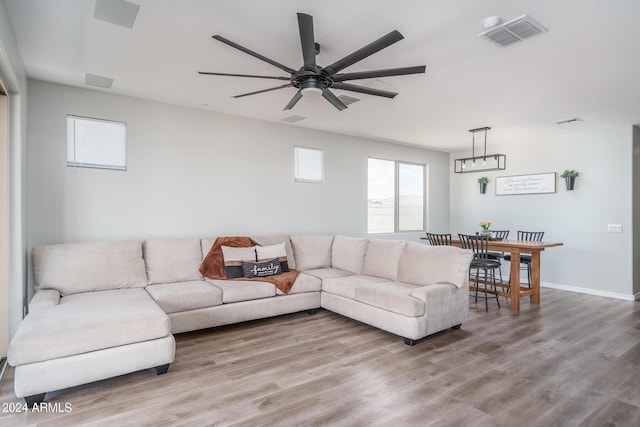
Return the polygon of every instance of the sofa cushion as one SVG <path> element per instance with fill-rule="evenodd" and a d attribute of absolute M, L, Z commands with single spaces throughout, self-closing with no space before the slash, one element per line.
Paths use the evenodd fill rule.
<path fill-rule="evenodd" d="M 318 269 L 305 270 L 305 274 L 313 276 L 318 278 L 322 280 L 330 278 L 337 278 L 351 276 L 355 275 L 353 273 L 335 268 L 322 268 Z"/>
<path fill-rule="evenodd" d="M 102 290 L 143 287 L 147 285 L 147 280 L 144 261 L 142 255 L 142 246 L 140 241 L 117 241 L 115 242 L 75 243 L 35 246 L 32 250 L 35 286 L 36 290 L 47 289 L 54 289 L 65 295 Z"/>
<path fill-rule="evenodd" d="M 291 269 L 297 269 L 294 255 L 290 239 L 288 235 L 266 235 L 264 236 L 250 236 L 255 242 L 262 246 L 267 246 L 276 244 L 281 243 L 285 243 L 285 250 L 287 258 L 288 267 Z"/>
<path fill-rule="evenodd" d="M 420 286 L 397 282 L 388 282 L 390 283 L 372 284 L 363 286 L 355 289 L 355 300 L 369 305 L 400 314 L 413 317 L 425 315 L 425 305 L 423 301 L 415 297 L 411 296 L 411 292 Z"/>
<path fill-rule="evenodd" d="M 459 288 L 463 286 L 467 277 L 470 264 L 473 257 L 472 251 L 450 246 L 430 246 L 413 242 L 407 242 L 400 259 L 398 273 L 398 281 L 422 286 L 439 283 L 447 283 L 455 285 Z"/>
<path fill-rule="evenodd" d="M 166 283 L 146 287 L 147 292 L 152 296 L 155 301 L 163 310 L 167 314 L 198 309 L 219 305 L 223 303 L 222 290 L 215 286 L 204 281 L 190 281 L 188 282 Z"/>
<path fill-rule="evenodd" d="M 143 245 L 143 252 L 147 271 L 148 284 L 169 283 L 186 281 L 201 280 L 202 276 L 199 270 L 200 265 L 202 261 L 202 255 L 200 239 L 147 239 Z"/>
<path fill-rule="evenodd" d="M 216 239 L 214 238 L 204 238 L 202 239 L 201 240 L 201 247 L 203 259 L 204 261 L 204 259 L 210 251 Z"/>
<path fill-rule="evenodd" d="M 363 266 L 362 274 L 388 279 L 394 281 L 398 280 L 398 264 L 406 241 L 393 240 L 370 239 L 368 244 Z"/>
<path fill-rule="evenodd" d="M 333 241 L 332 250 L 332 262 L 331 266 L 339 269 L 349 271 L 355 274 L 362 274 L 364 260 L 367 249 L 368 241 L 367 239 L 342 236 L 336 236 Z"/>
<path fill-rule="evenodd" d="M 288 295 L 295 294 L 310 292 L 317 292 L 321 291 L 322 282 L 319 278 L 309 275 L 305 273 L 300 273 L 296 279 L 293 286 L 289 291 Z M 285 295 L 280 289 L 276 289 L 276 295 Z"/>
<path fill-rule="evenodd" d="M 11 342 L 8 352 L 9 363 L 14 366 L 64 357 L 170 336 L 170 322 L 168 317 L 144 289 L 123 289 L 81 293 L 63 297 L 58 305 L 47 309 L 31 313 L 25 317 Z"/>
<path fill-rule="evenodd" d="M 345 297 L 346 298 L 355 299 L 355 293 L 358 288 L 372 284 L 389 282 L 388 280 L 376 277 L 361 275 L 352 275 L 352 276 L 337 278 L 330 278 L 322 281 L 322 291 Z"/>
<path fill-rule="evenodd" d="M 311 269 L 331 267 L 332 257 L 332 250 L 333 236 L 321 235 L 300 235 L 296 236 L 291 236 L 291 241 L 296 262 L 297 269 L 303 271 Z"/>
<path fill-rule="evenodd" d="M 273 258 L 273 259 L 261 261 L 251 261 L 243 260 L 242 263 L 243 277 L 248 278 L 265 277 L 270 276 L 279 275 L 283 273 L 279 259 L 280 258 Z"/>
<path fill-rule="evenodd" d="M 288 261 L 284 242 L 282 242 L 277 244 L 264 246 L 256 246 L 256 252 L 257 260 L 260 261 L 270 260 L 274 258 L 277 258 L 280 265 L 281 272 L 288 272 L 289 270 Z"/>
<path fill-rule="evenodd" d="M 276 295 L 276 287 L 272 284 L 267 282 L 257 281 L 227 280 L 207 279 L 206 281 L 216 286 L 222 290 L 223 294 L 223 303 L 230 303 L 272 297 Z"/>
<path fill-rule="evenodd" d="M 224 265 L 227 278 L 240 278 L 244 276 L 242 265 L 242 261 L 246 260 L 255 261 L 256 257 L 255 246 L 245 247 L 235 247 L 221 246 L 221 249 L 224 261 Z"/>

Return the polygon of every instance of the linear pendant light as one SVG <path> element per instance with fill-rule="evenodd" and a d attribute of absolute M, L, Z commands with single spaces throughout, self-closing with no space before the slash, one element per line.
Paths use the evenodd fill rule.
<path fill-rule="evenodd" d="M 487 154 L 486 150 L 487 136 L 487 132 L 492 128 L 488 127 L 480 127 L 482 128 L 471 129 L 468 131 L 472 133 L 472 157 L 461 158 L 454 160 L 454 173 L 464 173 L 479 172 L 499 170 L 506 170 L 506 155 L 502 154 Z M 475 133 L 484 131 L 484 148 L 482 156 L 475 156 Z"/>

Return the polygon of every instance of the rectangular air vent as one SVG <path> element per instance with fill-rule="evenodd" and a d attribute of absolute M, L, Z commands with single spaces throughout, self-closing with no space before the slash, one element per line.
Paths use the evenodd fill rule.
<path fill-rule="evenodd" d="M 131 29 L 133 26 L 139 10 L 139 5 L 122 0 L 96 0 L 94 15 L 95 18 L 120 26 Z"/>
<path fill-rule="evenodd" d="M 480 34 L 478 36 L 486 39 L 503 47 L 530 37 L 534 35 L 544 33 L 548 30 L 532 18 L 526 15 L 520 17 L 507 22 Z"/>
<path fill-rule="evenodd" d="M 338 96 L 338 98 L 347 106 L 356 102 L 360 101 L 360 99 L 346 95 L 343 94 Z"/>
<path fill-rule="evenodd" d="M 105 77 L 88 73 L 85 73 L 85 84 L 106 89 L 111 89 L 114 81 L 112 78 Z"/>
<path fill-rule="evenodd" d="M 296 115 L 290 115 L 292 116 L 288 116 L 280 120 L 282 121 L 290 123 L 294 123 L 305 119 L 307 118 L 302 116 Z"/>
<path fill-rule="evenodd" d="M 556 122 L 556 124 L 560 125 L 563 124 L 568 124 L 573 123 L 582 122 L 583 120 L 577 117 L 575 117 L 573 118 L 561 120 Z"/>

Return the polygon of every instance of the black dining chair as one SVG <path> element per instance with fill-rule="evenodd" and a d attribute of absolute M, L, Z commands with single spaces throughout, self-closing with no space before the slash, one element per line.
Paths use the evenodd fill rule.
<path fill-rule="evenodd" d="M 542 241 L 545 232 L 518 231 L 518 240 L 525 241 Z M 522 270 L 527 269 L 527 282 L 529 289 L 531 286 L 531 262 L 532 258 L 531 255 L 525 254 L 520 254 L 520 267 Z M 511 261 L 511 254 L 504 254 L 503 259 L 507 261 Z"/>
<path fill-rule="evenodd" d="M 491 230 L 491 236 L 492 240 L 504 240 L 508 239 L 510 231 L 508 230 Z M 500 261 L 505 256 L 504 252 L 490 251 L 488 253 L 488 258 L 491 259 Z M 500 280 L 502 283 L 503 279 L 501 270 L 500 266 L 499 271 Z"/>
<path fill-rule="evenodd" d="M 500 262 L 497 260 L 488 259 L 488 246 L 489 236 L 475 235 L 470 235 L 458 234 L 460 240 L 460 244 L 463 249 L 469 249 L 473 251 L 474 256 L 471 262 L 469 275 L 471 280 L 471 272 L 475 269 L 475 280 L 476 284 L 474 297 L 477 304 L 478 298 L 485 298 L 485 310 L 488 312 L 488 298 L 495 298 L 499 307 L 500 307 L 495 278 L 495 270 L 500 268 Z M 484 274 L 484 296 L 478 295 L 478 291 L 481 281 L 480 269 Z M 488 289 L 488 283 L 490 278 L 492 280 L 494 293 L 489 296 Z"/>
<path fill-rule="evenodd" d="M 441 245 L 450 245 L 452 244 L 451 239 L 451 234 L 438 234 L 430 233 L 426 233 L 429 243 L 434 246 Z"/>

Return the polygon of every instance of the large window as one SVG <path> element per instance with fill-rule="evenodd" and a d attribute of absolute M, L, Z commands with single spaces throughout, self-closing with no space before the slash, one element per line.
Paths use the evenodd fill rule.
<path fill-rule="evenodd" d="M 425 165 L 370 158 L 368 162 L 368 234 L 383 233 L 389 233 L 407 231 L 423 231 L 425 227 Z"/>
<path fill-rule="evenodd" d="M 127 169 L 126 156 L 126 123 L 81 117 L 68 115 L 67 120 L 67 165 L 74 167 L 84 167 L 123 170 Z"/>

